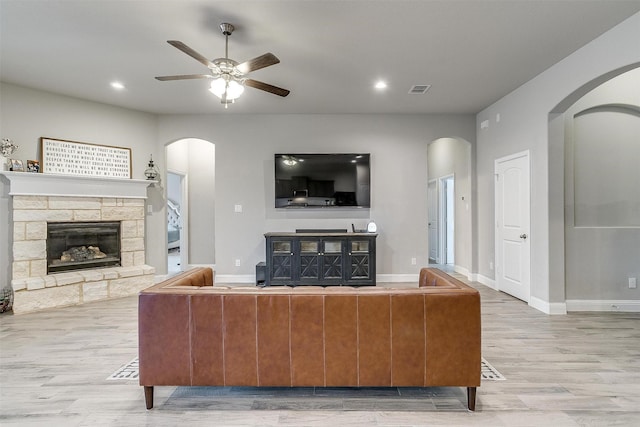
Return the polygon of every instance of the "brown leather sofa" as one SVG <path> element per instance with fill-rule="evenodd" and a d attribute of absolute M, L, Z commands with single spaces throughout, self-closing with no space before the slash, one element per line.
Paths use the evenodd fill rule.
<path fill-rule="evenodd" d="M 394 289 L 378 287 L 235 287 L 215 286 L 211 268 L 194 268 L 139 293 L 139 350 L 140 384 L 144 387 L 147 410 L 153 408 L 153 386 L 181 386 L 396 387 L 467 386 L 468 409 L 475 410 L 476 387 L 480 386 L 481 352 L 480 299 L 478 291 L 437 269 L 425 268 L 420 271 L 419 288 Z"/>

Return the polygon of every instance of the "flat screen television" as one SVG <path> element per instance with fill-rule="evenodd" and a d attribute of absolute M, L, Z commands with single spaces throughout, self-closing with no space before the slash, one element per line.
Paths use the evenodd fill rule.
<path fill-rule="evenodd" d="M 360 208 L 370 208 L 370 154 L 358 153 L 335 153 L 333 154 L 275 154 L 275 208 L 339 208 L 343 207 Z"/>

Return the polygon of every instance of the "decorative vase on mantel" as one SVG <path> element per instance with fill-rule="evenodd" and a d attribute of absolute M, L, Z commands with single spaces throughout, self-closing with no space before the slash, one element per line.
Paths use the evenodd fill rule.
<path fill-rule="evenodd" d="M 9 157 L 18 147 L 13 141 L 7 138 L 2 138 L 0 145 L 0 168 L 2 171 L 6 171 L 9 169 L 8 165 Z"/>

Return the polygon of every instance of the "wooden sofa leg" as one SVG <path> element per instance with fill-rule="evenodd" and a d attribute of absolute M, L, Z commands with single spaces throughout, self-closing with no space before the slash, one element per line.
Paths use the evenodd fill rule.
<path fill-rule="evenodd" d="M 475 411 L 476 393 L 476 387 L 467 387 L 467 389 L 468 409 L 471 411 Z"/>
<path fill-rule="evenodd" d="M 152 386 L 144 386 L 144 390 L 146 407 L 148 410 L 153 408 L 153 397 L 154 387 Z"/>

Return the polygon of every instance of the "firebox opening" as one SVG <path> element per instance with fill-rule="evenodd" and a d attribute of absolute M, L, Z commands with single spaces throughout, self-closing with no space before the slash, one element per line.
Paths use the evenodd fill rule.
<path fill-rule="evenodd" d="M 64 222 L 47 224 L 47 274 L 59 272 L 121 265 L 120 230 L 121 226 L 120 221 L 114 222 Z"/>

